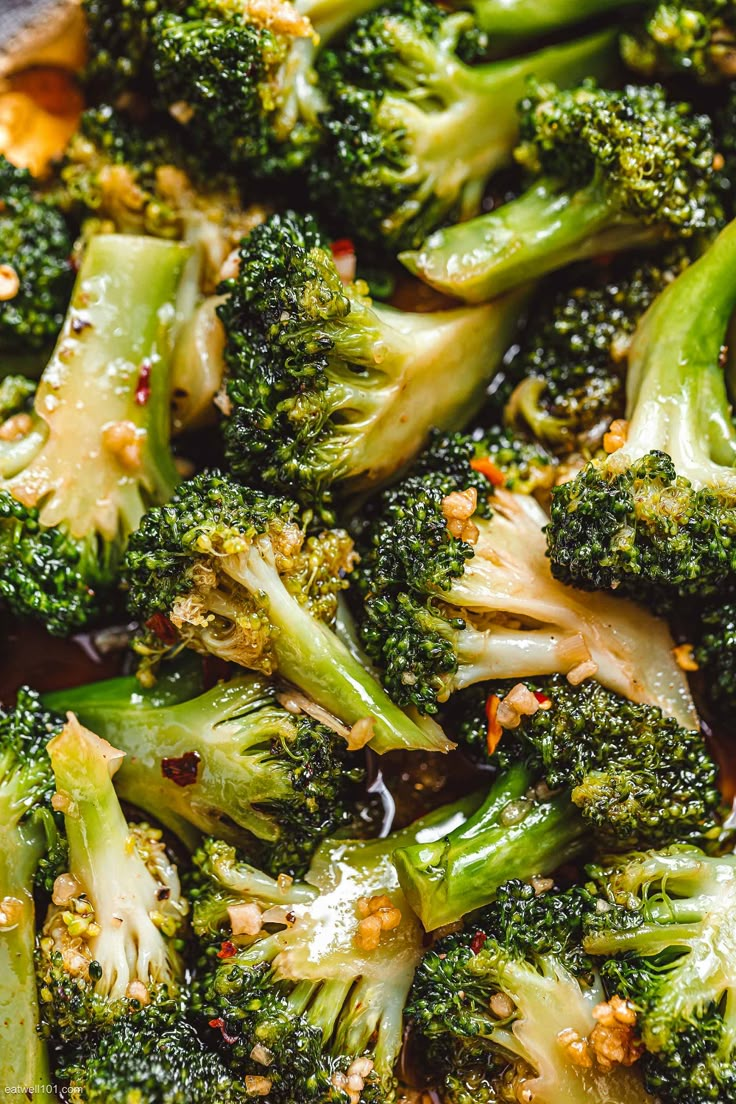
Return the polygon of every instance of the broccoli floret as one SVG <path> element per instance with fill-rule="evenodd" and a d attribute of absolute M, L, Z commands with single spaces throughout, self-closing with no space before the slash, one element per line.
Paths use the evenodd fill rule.
<path fill-rule="evenodd" d="M 628 357 L 626 441 L 609 456 L 591 461 L 574 479 L 554 489 L 547 535 L 553 575 L 564 582 L 588 589 L 614 588 L 617 594 L 634 596 L 658 607 L 670 607 L 678 596 L 722 596 L 734 584 L 736 515 L 732 502 L 736 486 L 736 439 L 720 360 L 736 295 L 731 275 L 736 252 L 736 224 L 731 224 L 702 256 L 665 289 L 640 321 Z"/>
<path fill-rule="evenodd" d="M 56 845 L 57 830 L 50 802 L 54 791 L 54 781 L 45 745 L 60 722 L 43 708 L 36 693 L 24 688 L 19 693 L 15 709 L 8 712 L 0 711 L 0 989 L 2 1008 L 0 1015 L 0 1084 L 12 1086 L 19 1095 L 50 1092 L 50 1075 L 46 1047 L 38 1033 L 39 1013 L 34 964 L 35 916 L 34 883 L 38 878 L 42 861 Z"/>
<path fill-rule="evenodd" d="M 717 770 L 699 732 L 686 729 L 651 706 L 632 703 L 591 682 L 575 688 L 559 677 L 544 682 L 491 687 L 485 705 L 488 745 L 495 753 L 490 761 L 502 770 L 479 811 L 444 840 L 434 844 L 420 844 L 396 853 L 395 859 L 402 888 L 428 930 L 453 922 L 490 901 L 505 878 L 548 874 L 592 844 L 605 850 L 657 846 L 690 839 L 699 843 L 719 832 L 720 797 L 716 784 Z"/>
<path fill-rule="evenodd" d="M 197 857 L 204 885 L 194 907 L 194 928 L 206 935 L 224 921 L 220 939 L 201 956 L 198 1003 L 200 1015 L 230 1063 L 247 1077 L 268 1079 L 262 1090 L 273 1104 L 335 1104 L 348 1098 L 356 1104 L 388 1104 L 395 1099 L 394 1067 L 402 1044 L 404 1005 L 422 949 L 422 930 L 399 889 L 390 856 L 395 847 L 422 838 L 434 838 L 466 815 L 470 803 L 466 801 L 379 841 L 325 841 L 317 852 L 305 882 L 281 883 L 244 864 L 221 843 L 214 842 Z"/>
<path fill-rule="evenodd" d="M 15 612 L 41 619 L 52 633 L 64 635 L 92 620 L 110 599 L 126 540 L 149 504 L 166 501 L 179 481 L 169 447 L 169 378 L 171 337 L 176 319 L 176 295 L 189 250 L 179 243 L 117 235 L 99 235 L 89 242 L 60 338 L 36 391 L 33 411 L 22 431 L 0 444 L 0 595 Z"/>
<path fill-rule="evenodd" d="M 591 680 L 574 687 L 560 675 L 546 679 L 513 684 L 509 682 L 475 687 L 460 696 L 459 709 L 461 738 L 480 759 L 504 768 L 521 759 L 539 769 L 550 789 L 571 786 L 571 798 L 594 826 L 598 840 L 620 849 L 622 843 L 645 840 L 648 847 L 689 840 L 699 842 L 717 832 L 721 800 L 717 786 L 717 767 L 707 751 L 701 731 L 684 727 L 652 705 L 633 703 Z"/>
<path fill-rule="evenodd" d="M 495 902 L 456 933 L 443 936 L 429 949 L 419 966 L 406 1010 L 417 1048 L 443 1091 L 443 1098 L 455 1104 L 483 1101 L 530 1099 L 543 1104 L 588 1104 L 592 1101 L 633 1104 L 647 1099 L 635 1071 L 630 1068 L 641 1052 L 630 1030 L 616 1033 L 617 1051 L 606 1047 L 606 1028 L 598 1025 L 605 1008 L 604 990 L 591 958 L 581 948 L 583 921 L 591 896 L 583 889 L 545 892 L 539 897 L 531 886 L 511 880 L 502 887 Z"/>
<path fill-rule="evenodd" d="M 124 754 L 88 730 L 70 712 L 66 726 L 46 745 L 56 783 L 55 807 L 63 811 L 69 851 L 69 870 L 57 879 L 39 943 L 38 973 L 44 1035 L 69 1043 L 91 1038 L 107 1029 L 117 1019 L 146 1005 L 173 1002 L 181 982 L 180 935 L 188 904 L 181 895 L 177 871 L 168 856 L 159 830 L 145 824 L 129 825 L 118 802 L 112 778 Z"/>
<path fill-rule="evenodd" d="M 337 594 L 345 588 L 356 558 L 351 540 L 343 530 L 327 530 L 307 537 L 294 502 L 245 488 L 216 472 L 204 472 L 182 485 L 168 506 L 150 510 L 131 539 L 126 559 L 130 612 L 153 628 L 163 623 L 165 633 L 198 651 L 214 655 L 268 675 L 277 672 L 341 721 L 353 747 L 369 742 L 379 754 L 392 748 L 447 750 L 451 746 L 437 726 L 423 728 L 401 712 L 329 627 L 335 616 Z"/>
<path fill-rule="evenodd" d="M 732 0 L 667 0 L 641 5 L 644 13 L 635 25 L 626 28 L 621 39 L 621 55 L 628 66 L 649 78 L 683 73 L 705 83 L 730 82 L 736 73 L 736 10 Z"/>
<path fill-rule="evenodd" d="M 506 36 L 516 39 L 523 38 L 535 38 L 546 32 L 552 32 L 637 4 L 640 0 L 548 0 L 544 3 L 539 0 L 468 0 L 456 6 L 471 8 L 481 29 L 489 34 L 497 37 Z"/>
<path fill-rule="evenodd" d="M 227 333 L 225 350 L 231 411 L 224 428 L 229 465 L 237 477 L 293 492 L 330 519 L 332 496 L 382 483 L 414 457 L 434 424 L 452 428 L 462 425 L 477 404 L 512 339 L 524 297 L 511 296 L 487 307 L 414 314 L 370 301 L 365 283 L 343 283 L 329 247 L 311 217 L 286 213 L 255 229 L 241 246 L 239 274 L 220 287 L 227 297 L 217 311 Z"/>
<path fill-rule="evenodd" d="M 454 692 L 489 678 L 516 678 L 561 672 L 578 681 L 593 675 L 608 688 L 630 699 L 656 705 L 688 727 L 693 727 L 693 713 L 685 678 L 671 654 L 672 641 L 665 625 L 640 609 L 607 596 L 603 605 L 558 583 L 550 574 L 544 530 L 548 517 L 533 497 L 494 489 L 484 473 L 472 469 L 477 447 L 471 438 L 466 441 L 467 468 L 464 476 L 456 437 L 451 463 L 444 459 L 437 471 L 429 470 L 431 454 L 422 457 L 419 473 L 383 493 L 371 523 L 357 576 L 365 599 L 361 627 L 365 648 L 382 670 L 385 685 L 396 701 L 431 713 Z"/>
<path fill-rule="evenodd" d="M 515 59 L 472 66 L 461 60 L 476 31 L 471 14 L 449 13 L 427 0 L 398 0 L 359 20 L 342 45 L 322 55 L 318 71 L 332 108 L 325 120 L 326 142 L 311 163 L 309 188 L 314 198 L 349 224 L 352 233 L 367 241 L 382 241 L 392 249 L 416 247 L 428 233 L 450 217 L 467 218 L 478 213 L 486 182 L 494 172 L 509 163 L 519 131 L 516 107 L 530 76 L 573 83 L 587 75 L 604 72 L 610 61 L 611 35 L 602 33 Z"/>
<path fill-rule="evenodd" d="M 20 375 L 8 375 L 0 381 L 0 424 L 5 423 L 9 418 L 19 414 L 27 414 L 31 407 L 31 401 L 36 392 L 37 382 Z M 13 424 L 17 432 L 21 433 L 26 421 L 17 421 Z M 7 426 L 3 435 L 5 439 L 13 435 Z"/>
<path fill-rule="evenodd" d="M 88 58 L 84 76 L 88 84 L 108 96 L 114 96 L 136 89 L 150 91 L 149 79 L 152 25 L 156 14 L 173 6 L 176 10 L 187 6 L 187 0 L 82 0 L 86 24 Z"/>
<path fill-rule="evenodd" d="M 365 771 L 348 752 L 345 739 L 291 704 L 288 697 L 264 678 L 254 675 L 231 679 L 192 699 L 172 704 L 156 704 L 156 692 L 142 690 L 137 678 L 113 679 L 46 696 L 46 702 L 56 709 L 72 709 L 81 721 L 126 754 L 114 780 L 118 795 L 175 832 L 188 846 L 195 847 L 202 832 L 218 836 L 242 847 L 263 869 L 302 873 L 318 841 L 351 822 L 351 798 L 355 800 Z"/>
<path fill-rule="evenodd" d="M 671 1104 L 702 1104 L 733 1099 L 736 1092 L 736 1025 L 734 1021 L 734 948 L 736 905 L 736 858 L 732 855 L 710 857 L 693 847 L 673 847 L 667 850 L 636 855 L 609 870 L 597 871 L 601 894 L 597 909 L 591 910 L 584 946 L 592 955 L 610 956 L 602 971 L 608 991 L 632 1000 L 638 1010 L 637 1025 L 648 1054 L 644 1060 L 647 1087 L 657 1096 Z"/>
<path fill-rule="evenodd" d="M 732 602 L 719 602 L 707 607 L 700 616 L 692 654 L 701 674 L 704 691 L 711 706 L 725 717 L 729 717 L 736 708 L 736 605 Z"/>
<path fill-rule="evenodd" d="M 42 351 L 52 345 L 62 325 L 74 281 L 74 271 L 71 260 L 72 239 L 63 215 L 52 202 L 35 193 L 30 173 L 13 165 L 0 153 L 0 278 L 2 282 L 2 298 L 0 302 L 0 353 L 4 358 Z"/>
<path fill-rule="evenodd" d="M 471 302 L 480 302 L 575 261 L 657 244 L 664 239 L 709 237 L 722 223 L 721 186 L 711 121 L 707 116 L 694 114 L 688 104 L 669 101 L 660 86 L 629 86 L 621 90 L 601 89 L 591 80 L 570 91 L 561 91 L 551 84 L 536 84 L 520 105 L 521 144 L 515 153 L 533 177 L 524 194 L 488 214 L 431 235 L 417 251 L 402 254 L 401 260 L 414 273 L 439 290 Z"/>
<path fill-rule="evenodd" d="M 67 1083 L 69 1095 L 84 1104 L 132 1104 L 139 1101 L 149 1104 L 211 1104 L 215 1101 L 225 1104 L 246 1104 L 253 1099 L 244 1082 L 228 1071 L 221 1058 L 205 1047 L 195 1029 L 183 1019 L 172 1017 L 169 1023 L 144 1012 L 115 1022 L 93 1045 L 63 1062 L 56 1074 Z"/>
<path fill-rule="evenodd" d="M 479 482 L 481 493 L 488 493 L 488 483 L 493 488 L 502 488 L 520 494 L 531 494 L 549 489 L 554 481 L 556 468 L 553 459 L 543 446 L 502 426 L 493 426 L 462 433 L 444 434 L 435 429 L 430 434 L 427 447 L 410 469 L 413 476 L 438 472 L 464 483 L 468 477 L 468 467 L 488 482 Z"/>
<path fill-rule="evenodd" d="M 521 354 L 513 361 L 513 376 L 519 380 L 505 410 L 510 423 L 524 426 L 555 452 L 595 451 L 612 421 L 625 415 L 625 362 L 630 342 L 638 321 L 664 287 L 686 266 L 688 260 L 680 246 L 660 259 L 645 258 L 632 267 L 631 260 L 577 270 L 571 280 L 560 290 L 558 281 L 545 287 L 531 310 L 532 323 L 524 334 Z"/>

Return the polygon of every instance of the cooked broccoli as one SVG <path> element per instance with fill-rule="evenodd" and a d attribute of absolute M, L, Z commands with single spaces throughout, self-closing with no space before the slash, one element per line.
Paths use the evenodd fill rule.
<path fill-rule="evenodd" d="M 664 239 L 710 237 L 722 223 L 721 186 L 711 121 L 707 116 L 694 114 L 686 103 L 669 102 L 660 86 L 628 86 L 622 90 L 604 90 L 589 80 L 568 92 L 549 84 L 535 84 L 519 107 L 522 142 L 515 153 L 533 178 L 524 194 L 486 215 L 431 235 L 418 251 L 401 254 L 402 262 L 433 287 L 470 302 L 483 301 L 577 260 L 658 244 Z"/>
<path fill-rule="evenodd" d="M 633 595 L 657 606 L 670 606 L 677 596 L 723 595 L 734 584 L 736 513 L 732 504 L 736 483 L 736 439 L 720 361 L 729 319 L 736 302 L 736 286 L 731 278 L 736 252 L 736 223 L 730 224 L 703 255 L 662 292 L 642 319 L 632 341 L 628 362 L 626 442 L 605 459 L 594 459 L 572 480 L 554 489 L 547 535 L 553 574 L 559 579 L 585 589 L 615 588 L 617 594 Z"/>
<path fill-rule="evenodd" d="M 515 39 L 537 37 L 544 33 L 555 31 L 637 4 L 640 0 L 465 0 L 456 6 L 471 8 L 481 29 L 490 35 L 498 37 L 507 36 Z"/>
<path fill-rule="evenodd" d="M 679 246 L 662 257 L 647 257 L 632 265 L 631 259 L 577 269 L 561 289 L 557 280 L 544 288 L 531 311 L 532 323 L 524 334 L 521 353 L 513 362 L 513 377 L 518 380 L 505 413 L 511 423 L 526 427 L 539 440 L 555 451 L 568 453 L 575 450 L 595 451 L 613 420 L 623 417 L 625 405 L 625 362 L 631 338 L 639 320 L 654 298 L 687 265 L 687 256 Z"/>
<path fill-rule="evenodd" d="M 700 613 L 697 630 L 694 634 L 694 644 L 692 656 L 701 673 L 704 693 L 712 707 L 725 717 L 730 717 L 736 708 L 736 605 L 732 602 L 717 602 L 707 607 Z"/>
<path fill-rule="evenodd" d="M 642 17 L 632 26 L 626 28 L 621 40 L 621 53 L 626 64 L 646 77 L 663 76 L 684 73 L 706 83 L 729 82 L 736 76 L 736 7 L 732 0 L 669 0 L 659 3 L 642 4 Z"/>
<path fill-rule="evenodd" d="M 85 1104 L 183 1104 L 246 1104 L 253 1099 L 243 1081 L 228 1071 L 220 1057 L 205 1047 L 194 1028 L 183 1019 L 172 1017 L 170 1023 L 144 1013 L 117 1021 L 91 1046 L 63 1061 L 56 1074 L 67 1083 L 70 1097 Z"/>
<path fill-rule="evenodd" d="M 56 847 L 56 829 L 50 803 L 54 790 L 53 776 L 45 748 L 57 722 L 42 706 L 36 693 L 24 688 L 19 693 L 15 709 L 8 712 L 0 711 L 0 1008 L 0 1083 L 23 1096 L 50 1091 L 50 1075 L 46 1046 L 38 1034 L 39 1012 L 34 965 L 35 917 L 34 886 L 43 857 Z"/>
<path fill-rule="evenodd" d="M 371 523 L 358 574 L 365 601 L 361 629 L 366 650 L 384 672 L 384 683 L 396 701 L 431 713 L 455 691 L 489 678 L 516 678 L 562 672 L 577 682 L 594 675 L 608 688 L 630 699 L 654 705 L 693 728 L 693 713 L 685 678 L 671 654 L 672 642 L 666 627 L 644 611 L 606 595 L 605 603 L 559 584 L 550 574 L 544 529 L 548 517 L 533 497 L 494 489 L 482 470 L 473 470 L 476 444 L 459 436 L 454 439 L 453 457 L 445 446 L 439 450 L 434 471 L 430 452 L 421 459 L 418 472 L 384 493 Z"/>
<path fill-rule="evenodd" d="M 268 675 L 278 672 L 341 722 L 350 747 L 368 743 L 379 753 L 395 748 L 447 751 L 451 745 L 437 726 L 422 727 L 400 711 L 328 626 L 335 616 L 336 599 L 356 561 L 352 541 L 343 530 L 326 530 L 308 537 L 300 522 L 296 503 L 244 487 L 215 472 L 204 472 L 182 485 L 168 506 L 149 510 L 130 542 L 126 560 L 131 613 L 168 638 Z"/>
<path fill-rule="evenodd" d="M 411 470 L 412 476 L 441 472 L 464 483 L 468 476 L 468 467 L 489 482 L 484 485 L 481 481 L 482 491 L 489 493 L 488 483 L 493 488 L 501 488 L 521 494 L 529 494 L 550 489 L 554 481 L 556 468 L 552 457 L 541 445 L 502 426 L 495 425 L 488 428 L 479 428 L 465 433 L 444 434 L 435 429 L 430 434 L 427 448 L 417 459 Z"/>
<path fill-rule="evenodd" d="M 179 243 L 118 235 L 99 235 L 88 244 L 61 335 L 36 391 L 33 411 L 19 432 L 0 442 L 0 595 L 15 612 L 41 619 L 54 634 L 65 635 L 96 617 L 111 595 L 126 540 L 148 505 L 167 500 L 179 479 L 169 449 L 169 364 L 177 290 L 189 251 Z"/>
<path fill-rule="evenodd" d="M 72 239 L 63 215 L 52 202 L 36 194 L 29 171 L 15 167 L 0 153 L 0 284 L 2 288 L 0 302 L 0 353 L 4 359 L 43 351 L 52 345 L 62 325 L 74 281 L 74 272 L 71 261 Z"/>
<path fill-rule="evenodd" d="M 427 0 L 398 0 L 359 20 L 342 46 L 324 53 L 317 68 L 332 109 L 325 119 L 326 141 L 310 164 L 310 192 L 327 210 L 347 221 L 353 233 L 364 240 L 385 242 L 390 249 L 416 247 L 427 233 L 451 217 L 465 218 L 477 214 L 488 178 L 509 161 L 520 130 L 516 108 L 530 76 L 574 83 L 586 75 L 604 73 L 610 62 L 611 35 L 602 33 L 522 57 L 473 67 L 461 60 L 478 33 L 469 13 L 449 13 Z"/>
<path fill-rule="evenodd" d="M 155 692 L 143 690 L 136 678 L 117 678 L 45 696 L 50 707 L 73 710 L 83 723 L 126 754 L 114 780 L 118 795 L 175 832 L 191 848 L 197 844 L 201 832 L 218 836 L 242 847 L 262 868 L 302 872 L 319 840 L 351 822 L 351 798 L 356 799 L 364 770 L 348 753 L 345 739 L 305 713 L 295 713 L 289 698 L 261 676 L 247 675 L 222 683 L 192 699 L 172 704 L 157 704 Z"/>
<path fill-rule="evenodd" d="M 8 419 L 18 414 L 27 414 L 31 407 L 31 401 L 36 392 L 37 382 L 20 375 L 7 375 L 0 382 L 0 425 L 4 424 Z M 13 426 L 23 428 L 25 421 L 16 421 Z M 4 433 L 4 439 L 12 435 L 6 426 Z"/>
<path fill-rule="evenodd" d="M 155 15 L 173 5 L 175 9 L 187 8 L 189 0 L 112 0 L 82 0 L 86 24 L 87 46 L 87 63 L 84 76 L 90 86 L 107 96 L 116 96 L 137 88 L 150 91 L 150 62 L 152 27 Z"/>
<path fill-rule="evenodd" d="M 427 952 L 419 966 L 406 1010 L 416 1043 L 449 1104 L 489 1104 L 502 1100 L 532 1100 L 537 1104 L 644 1103 L 647 1098 L 633 1065 L 641 1050 L 630 1029 L 615 1033 L 616 1049 L 606 1045 L 612 1034 L 601 1024 L 606 1008 L 603 987 L 592 960 L 581 948 L 583 922 L 590 896 L 584 889 L 545 892 L 538 897 L 531 886 L 510 880 L 500 889 L 496 901 L 459 931 L 442 937 Z"/>
<path fill-rule="evenodd" d="M 711 858 L 696 848 L 684 846 L 634 856 L 609 870 L 597 871 L 601 892 L 598 907 L 591 911 L 584 946 L 593 955 L 610 956 L 602 970 L 607 990 L 632 1001 L 637 1009 L 637 1026 L 647 1053 L 644 1062 L 646 1086 L 668 1104 L 699 1104 L 733 1100 L 736 1093 L 736 1029 L 734 1023 L 733 949 L 736 938 L 736 858 L 732 855 Z"/>
<path fill-rule="evenodd" d="M 231 411 L 224 428 L 229 465 L 236 476 L 295 494 L 330 520 L 333 495 L 382 483 L 413 458 L 424 443 L 432 425 L 455 428 L 463 424 L 480 400 L 512 339 L 525 297 L 511 296 L 486 307 L 413 314 L 370 301 L 363 281 L 343 283 L 329 247 L 311 217 L 286 213 L 255 229 L 241 246 L 239 274 L 220 287 L 227 297 L 217 311 L 227 333 L 225 350 Z"/>
<path fill-rule="evenodd" d="M 404 1004 L 422 951 L 422 931 L 399 888 L 391 861 L 392 849 L 420 838 L 434 838 L 465 817 L 472 803 L 467 800 L 383 839 L 363 842 L 332 840 L 320 845 L 305 882 L 276 881 L 238 860 L 233 851 L 215 840 L 198 856 L 202 882 L 193 917 L 194 929 L 205 935 L 221 930 L 220 939 L 202 955 L 199 984 L 199 1013 L 230 1063 L 275 1104 L 330 1104 L 349 1099 L 354 1104 L 388 1104 L 395 1099 L 394 1067 L 402 1044 Z"/>
<path fill-rule="evenodd" d="M 47 745 L 56 784 L 55 807 L 63 811 L 69 851 L 69 870 L 55 880 L 53 898 L 40 937 L 38 969 L 44 1034 L 56 1040 L 79 1042 L 107 1030 L 116 1019 L 150 1004 L 165 1004 L 175 999 L 182 973 L 178 938 L 188 906 L 181 895 L 177 870 L 168 857 L 160 832 L 146 824 L 129 825 L 118 802 L 112 778 L 124 754 L 79 724 L 71 712 L 66 725 Z"/>
<path fill-rule="evenodd" d="M 496 751 L 490 762 L 503 769 L 477 813 L 445 839 L 433 844 L 420 843 L 395 855 L 401 886 L 428 930 L 453 922 L 493 899 L 498 886 L 508 878 L 547 875 L 594 843 L 604 849 L 657 846 L 690 839 L 699 842 L 719 832 L 720 798 L 716 783 L 717 771 L 699 731 L 686 729 L 654 707 L 632 703 L 593 683 L 572 688 L 561 676 L 543 682 L 490 687 L 485 706 L 488 748 Z"/>

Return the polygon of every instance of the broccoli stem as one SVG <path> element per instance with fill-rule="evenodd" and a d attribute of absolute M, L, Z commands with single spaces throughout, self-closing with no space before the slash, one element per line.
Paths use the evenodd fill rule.
<path fill-rule="evenodd" d="M 519 197 L 490 213 L 432 234 L 419 250 L 400 253 L 400 260 L 412 273 L 439 290 L 468 302 L 480 303 L 571 263 L 599 255 L 646 245 L 661 238 L 661 227 L 646 225 L 621 215 L 597 182 L 576 192 L 563 191 L 553 179 L 542 179 Z"/>
<path fill-rule="evenodd" d="M 253 548 L 244 565 L 240 557 L 227 557 L 221 562 L 220 569 L 255 594 L 263 595 L 268 607 L 268 617 L 274 627 L 273 646 L 278 671 L 281 675 L 346 724 L 353 725 L 366 718 L 372 720 L 374 735 L 370 742 L 371 748 L 379 754 L 395 749 L 449 751 L 453 746 L 438 726 L 423 724 L 421 728 L 395 705 L 377 682 L 354 657 L 334 632 L 310 614 L 288 591 L 272 562 L 268 562 L 257 548 Z"/>
<path fill-rule="evenodd" d="M 636 4 L 639 0 L 473 0 L 471 6 L 479 26 L 482 30 L 495 35 L 522 36 L 538 35 L 590 19 L 603 14 Z"/>
<path fill-rule="evenodd" d="M 35 919 L 33 888 L 35 870 L 44 850 L 44 832 L 40 821 L 18 825 L 18 813 L 27 811 L 23 797 L 2 791 L 0 786 L 0 1010 L 0 1084 L 25 1099 L 33 1093 L 50 1093 L 50 1073 L 46 1047 L 37 1030 L 39 1020 L 34 957 Z"/>
<path fill-rule="evenodd" d="M 429 844 L 421 843 L 395 851 L 394 860 L 403 892 L 428 931 L 459 921 L 465 914 L 490 903 L 500 885 L 512 878 L 526 879 L 536 875 L 547 875 L 582 852 L 588 831 L 566 793 L 544 802 L 531 799 L 527 796 L 536 779 L 526 766 L 514 765 L 495 782 L 481 808 L 460 827 L 445 837 Z"/>
<path fill-rule="evenodd" d="M 63 524 L 73 538 L 92 540 L 95 533 L 111 544 L 136 528 L 147 505 L 169 499 L 179 479 L 169 450 L 171 329 L 176 317 L 177 290 L 190 251 L 187 246 L 147 236 L 95 235 L 87 247 L 61 335 L 39 385 L 35 400 L 35 439 L 40 446 L 34 459 L 28 464 L 29 441 L 21 440 L 17 456 L 3 460 L 3 473 L 10 476 L 7 488 L 24 506 L 39 506 L 41 523 L 45 528 Z"/>
<path fill-rule="evenodd" d="M 636 330 L 630 352 L 627 380 L 627 416 L 629 420 L 627 440 L 619 455 L 629 463 L 656 448 L 670 455 L 680 476 L 688 478 L 693 485 L 736 485 L 736 437 L 721 359 L 730 319 L 736 305 L 736 283 L 732 277 L 736 262 L 736 221 L 726 227 L 702 257 L 686 269 L 654 302 Z"/>

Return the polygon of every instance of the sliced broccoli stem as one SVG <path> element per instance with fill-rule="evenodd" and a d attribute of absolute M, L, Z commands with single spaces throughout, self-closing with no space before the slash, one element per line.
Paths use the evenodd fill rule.
<path fill-rule="evenodd" d="M 0 785 L 0 1084 L 22 1097 L 50 1092 L 50 1072 L 46 1045 L 37 1031 L 39 1019 L 34 956 L 35 932 L 35 911 L 33 893 L 34 873 L 45 848 L 44 830 L 40 820 L 18 825 L 18 812 L 26 812 L 23 796 L 5 793 Z"/>
<path fill-rule="evenodd" d="M 512 878 L 526 879 L 535 875 L 547 875 L 583 851 L 588 830 L 566 793 L 541 802 L 528 795 L 535 781 L 532 771 L 522 765 L 514 765 L 495 782 L 481 808 L 460 827 L 447 836 L 430 844 L 420 843 L 395 851 L 394 860 L 402 889 L 428 931 L 458 921 L 466 914 L 489 903 L 500 885 Z"/>
<path fill-rule="evenodd" d="M 21 469 L 6 458 L 2 468 L 15 472 L 6 485 L 12 496 L 25 505 L 39 508 L 42 527 L 64 526 L 73 538 L 93 543 L 98 536 L 111 544 L 136 528 L 147 505 L 166 501 L 179 481 L 169 448 L 170 394 L 168 372 L 177 290 L 190 250 L 184 245 L 143 236 L 96 235 L 88 245 L 59 341 L 36 392 L 34 435 L 40 447 L 34 459 Z M 17 447 L 27 456 L 28 444 L 22 440 Z"/>
<path fill-rule="evenodd" d="M 373 721 L 374 735 L 369 746 L 379 754 L 392 749 L 448 751 L 453 746 L 438 726 L 420 728 L 395 705 L 371 676 L 330 629 L 311 615 L 287 590 L 274 564 L 268 561 L 258 548 L 253 547 L 244 566 L 240 557 L 226 557 L 220 563 L 221 570 L 267 603 L 269 620 L 274 625 L 273 648 L 280 674 L 346 724 L 353 725 L 366 718 Z"/>
<path fill-rule="evenodd" d="M 514 36 L 536 36 L 548 31 L 552 31 L 636 4 L 639 0 L 472 0 L 471 6 L 480 28 L 490 34 Z"/>
<path fill-rule="evenodd" d="M 636 330 L 630 352 L 627 382 L 627 415 L 629 421 L 626 445 L 615 456 L 630 462 L 655 449 L 671 455 L 679 475 L 688 478 L 695 486 L 714 485 L 736 486 L 736 439 L 723 369 L 720 362 L 730 319 L 736 304 L 736 283 L 732 277 L 736 260 L 736 222 L 730 223 L 701 258 L 686 269 L 654 302 Z"/>
<path fill-rule="evenodd" d="M 621 214 L 597 183 L 576 192 L 564 191 L 553 179 L 542 179 L 521 196 L 489 214 L 433 233 L 419 250 L 400 253 L 400 260 L 412 273 L 439 290 L 468 302 L 482 302 L 575 261 L 645 245 L 661 239 L 661 227 L 645 225 Z"/>

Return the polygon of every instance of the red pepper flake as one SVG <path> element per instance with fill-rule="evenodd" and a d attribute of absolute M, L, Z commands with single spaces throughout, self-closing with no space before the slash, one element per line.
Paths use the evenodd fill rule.
<path fill-rule="evenodd" d="M 163 776 L 172 781 L 177 785 L 183 787 L 196 783 L 197 779 L 199 764 L 201 760 L 199 753 L 193 751 L 176 758 L 162 758 L 161 763 L 161 769 Z"/>
<path fill-rule="evenodd" d="M 533 692 L 535 698 L 540 705 L 543 705 L 551 702 L 551 700 L 544 692 L 538 691 Z"/>
<path fill-rule="evenodd" d="M 220 682 L 227 680 L 231 673 L 231 665 L 226 661 L 214 656 L 206 655 L 202 659 L 203 689 L 207 690 L 211 689 Z"/>
<path fill-rule="evenodd" d="M 471 944 L 471 950 L 474 955 L 477 955 L 483 947 L 488 938 L 486 933 L 478 930 L 474 935 Z"/>
<path fill-rule="evenodd" d="M 217 953 L 217 957 L 220 959 L 227 959 L 233 956 L 237 953 L 237 947 L 230 941 L 224 941 L 221 945 L 220 949 Z"/>
<path fill-rule="evenodd" d="M 223 1040 L 227 1043 L 231 1045 L 237 1042 L 238 1037 L 229 1035 L 225 1029 L 225 1023 L 223 1019 L 218 1017 L 209 1021 L 209 1026 L 220 1030 Z"/>
<path fill-rule="evenodd" d="M 178 638 L 177 630 L 169 618 L 161 612 L 156 612 L 145 622 L 145 626 L 160 640 L 167 645 L 172 645 L 176 643 Z"/>
<path fill-rule="evenodd" d="M 347 237 L 338 239 L 330 243 L 330 248 L 334 258 L 350 255 L 355 253 L 355 247 L 353 241 Z"/>
<path fill-rule="evenodd" d="M 473 470 L 478 472 L 486 477 L 494 487 L 501 487 L 505 485 L 506 478 L 503 472 L 487 457 L 479 457 L 471 460 L 470 465 Z"/>
<path fill-rule="evenodd" d="M 141 364 L 135 390 L 135 403 L 139 406 L 144 406 L 148 403 L 151 392 L 150 376 L 151 378 L 151 365 L 150 361 L 146 360 Z"/>
<path fill-rule="evenodd" d="M 487 731 L 487 748 L 489 755 L 494 753 L 500 741 L 503 734 L 503 730 L 497 719 L 497 714 L 500 703 L 500 699 L 497 695 L 493 694 L 488 696 L 485 706 L 485 711 L 488 724 Z"/>

